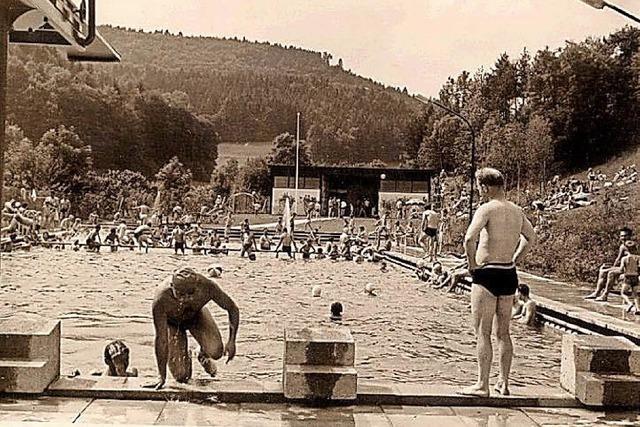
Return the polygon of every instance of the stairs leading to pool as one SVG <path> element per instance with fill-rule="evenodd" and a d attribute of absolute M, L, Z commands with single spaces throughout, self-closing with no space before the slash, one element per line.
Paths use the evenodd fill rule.
<path fill-rule="evenodd" d="M 15 318 L 0 321 L 0 393 L 41 393 L 55 380 L 59 377 L 60 367 L 60 321 L 30 320 Z"/>
<path fill-rule="evenodd" d="M 571 393 L 584 405 L 606 407 L 640 407 L 640 348 L 624 338 L 616 337 L 563 335 L 561 367 L 561 386 Z"/>
<path fill-rule="evenodd" d="M 352 400 L 356 399 L 357 389 L 357 372 L 354 367 L 355 353 L 355 343 L 349 330 L 345 328 L 318 328 L 285 329 L 285 348 L 283 372 L 283 378 L 284 396 L 288 399 L 296 400 L 337 401 Z"/>

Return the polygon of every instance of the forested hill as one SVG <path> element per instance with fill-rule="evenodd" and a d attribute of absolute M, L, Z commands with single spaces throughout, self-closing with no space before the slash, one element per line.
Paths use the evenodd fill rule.
<path fill-rule="evenodd" d="M 267 141 L 286 131 L 295 132 L 296 111 L 302 112 L 303 134 L 312 144 L 316 143 L 315 161 L 337 162 L 348 158 L 355 162 L 370 161 L 377 157 L 387 161 L 398 161 L 398 153 L 403 150 L 401 133 L 418 106 L 415 100 L 395 88 L 388 88 L 371 80 L 351 73 L 339 58 L 334 58 L 328 52 L 317 52 L 265 42 L 250 42 L 245 40 L 204 37 L 185 37 L 162 32 L 148 33 L 103 26 L 100 31 L 124 55 L 122 64 L 111 67 L 120 80 L 141 80 L 146 88 L 187 94 L 192 109 L 209 117 L 224 142 Z"/>
<path fill-rule="evenodd" d="M 133 169 L 151 176 L 175 154 L 191 169 L 198 180 L 207 180 L 216 163 L 218 142 L 270 141 L 283 132 L 295 133 L 297 112 L 302 112 L 302 136 L 306 139 L 315 163 L 366 163 L 376 159 L 396 164 L 405 147 L 407 125 L 419 110 L 418 102 L 399 89 L 389 88 L 343 69 L 342 60 L 333 58 L 330 54 L 264 43 L 206 37 L 186 37 L 160 32 L 147 33 L 111 27 L 101 27 L 100 31 L 123 56 L 121 64 L 71 64 L 54 49 L 12 46 L 10 51 L 8 104 L 9 122 L 18 126 L 31 141 L 37 142 L 47 130 L 62 125 L 73 128 L 83 142 L 91 146 L 94 166 L 98 169 Z"/>

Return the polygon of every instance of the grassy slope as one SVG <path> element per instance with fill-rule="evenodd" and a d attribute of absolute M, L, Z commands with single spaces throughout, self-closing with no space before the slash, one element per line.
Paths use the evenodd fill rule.
<path fill-rule="evenodd" d="M 617 254 L 618 245 L 617 232 L 621 226 L 630 226 L 636 234 L 640 234 L 640 181 L 633 184 L 601 190 L 595 199 L 597 204 L 587 207 L 558 213 L 553 216 L 552 235 L 549 239 L 536 246 L 526 260 L 527 267 L 534 271 L 566 280 L 588 282 L 595 282 L 599 266 L 605 262 L 613 262 Z M 607 174 L 610 180 L 620 167 L 632 164 L 640 165 L 640 147 L 634 151 L 623 154 L 602 165 L 593 168 Z M 608 207 L 603 203 L 605 193 L 611 201 Z M 575 176 L 586 177 L 586 171 Z"/>

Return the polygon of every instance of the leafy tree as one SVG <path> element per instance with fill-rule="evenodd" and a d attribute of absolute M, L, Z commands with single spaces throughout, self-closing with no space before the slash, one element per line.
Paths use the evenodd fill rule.
<path fill-rule="evenodd" d="M 250 158 L 240 170 L 239 177 L 239 189 L 249 192 L 255 192 L 260 195 L 268 198 L 271 194 L 272 185 L 270 177 L 269 168 L 266 159 L 260 158 Z"/>
<path fill-rule="evenodd" d="M 182 164 L 177 156 L 170 159 L 168 163 L 163 166 L 155 176 L 160 194 L 160 206 L 163 213 L 168 214 L 176 204 L 182 204 L 182 199 L 189 189 L 192 181 L 192 172 Z"/>
<path fill-rule="evenodd" d="M 228 159 L 226 163 L 217 167 L 211 175 L 211 184 L 214 194 L 226 197 L 231 196 L 237 187 L 237 181 L 239 174 L 239 165 L 236 159 Z"/>
<path fill-rule="evenodd" d="M 292 165 L 296 164 L 296 140 L 294 136 L 288 133 L 283 133 L 276 137 L 273 142 L 273 147 L 269 159 L 269 163 L 273 164 Z M 300 165 L 309 165 L 311 162 L 307 149 L 305 141 L 301 140 L 299 144 L 299 153 L 298 157 Z"/>

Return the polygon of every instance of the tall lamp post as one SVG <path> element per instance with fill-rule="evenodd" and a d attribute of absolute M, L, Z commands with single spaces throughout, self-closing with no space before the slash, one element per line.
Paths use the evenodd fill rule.
<path fill-rule="evenodd" d="M 300 131 L 300 112 L 297 113 L 296 136 L 296 148 L 295 171 L 295 191 L 294 195 L 295 199 L 294 201 L 295 211 L 294 211 L 297 215 L 298 207 L 297 203 L 298 201 L 299 177 L 299 153 Z"/>
<path fill-rule="evenodd" d="M 469 179 L 470 190 L 469 203 L 469 223 L 471 222 L 473 215 L 474 189 L 476 165 L 475 132 L 471 124 L 464 116 L 444 105 L 432 99 L 420 95 L 416 95 L 416 99 L 425 104 L 432 104 L 448 112 L 464 122 L 471 132 L 470 168 Z"/>
<path fill-rule="evenodd" d="M 607 2 L 603 0 L 581 0 L 582 2 L 587 4 L 592 7 L 598 9 L 603 9 L 607 7 L 634 21 L 640 24 L 640 18 L 637 17 L 622 9 L 617 6 Z"/>

